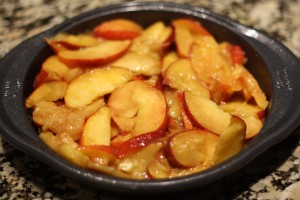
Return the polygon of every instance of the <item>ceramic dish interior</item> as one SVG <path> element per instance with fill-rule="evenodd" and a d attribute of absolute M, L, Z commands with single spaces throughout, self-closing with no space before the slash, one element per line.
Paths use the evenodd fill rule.
<path fill-rule="evenodd" d="M 129 3 L 100 8 L 68 20 L 61 24 L 22 43 L 5 56 L 1 61 L 0 74 L 1 95 L 0 100 L 0 132 L 7 141 L 19 149 L 35 157 L 65 175 L 85 184 L 104 189 L 118 191 L 143 192 L 147 191 L 158 192 L 176 191 L 205 185 L 211 183 L 240 169 L 264 151 L 289 135 L 299 125 L 300 107 L 298 101 L 300 97 L 300 66 L 299 61 L 286 47 L 262 33 L 251 28 L 244 26 L 225 17 L 210 12 L 204 9 L 169 3 Z M 268 113 L 263 129 L 242 151 L 232 158 L 217 166 L 199 173 L 179 178 L 162 180 L 131 180 L 118 178 L 97 172 L 90 171 L 76 167 L 49 149 L 38 137 L 36 129 L 31 121 L 30 114 L 25 111 L 24 100 L 32 90 L 33 80 L 39 69 L 43 60 L 53 53 L 44 41 L 44 38 L 52 36 L 60 32 L 79 33 L 85 30 L 90 30 L 101 22 L 118 17 L 131 19 L 144 26 L 149 25 L 155 21 L 162 20 L 168 24 L 173 18 L 188 17 L 199 21 L 220 41 L 228 41 L 239 45 L 245 50 L 248 60 L 247 67 L 258 81 L 270 102 Z"/>

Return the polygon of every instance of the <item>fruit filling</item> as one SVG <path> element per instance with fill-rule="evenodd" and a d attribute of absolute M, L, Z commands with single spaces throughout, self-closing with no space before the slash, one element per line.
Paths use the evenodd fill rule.
<path fill-rule="evenodd" d="M 135 179 L 165 179 L 188 175 L 210 168 L 232 157 L 245 147 L 245 143 L 257 135 L 263 126 L 268 101 L 254 76 L 246 69 L 247 55 L 242 46 L 224 41 L 217 41 L 209 31 L 196 20 L 183 18 L 175 19 L 168 23 L 157 21 L 147 27 L 143 27 L 130 19 L 118 18 L 99 23 L 93 30 L 79 34 L 61 33 L 45 41 L 54 52 L 42 63 L 40 71 L 35 78 L 32 92 L 25 100 L 26 109 L 32 111 L 32 119 L 38 128 L 40 138 L 55 152 L 74 164 L 86 169 L 93 170 L 119 177 Z"/>

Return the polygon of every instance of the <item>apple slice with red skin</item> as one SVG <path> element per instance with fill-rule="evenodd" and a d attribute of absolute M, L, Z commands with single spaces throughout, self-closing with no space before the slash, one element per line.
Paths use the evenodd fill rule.
<path fill-rule="evenodd" d="M 65 102 L 68 107 L 73 108 L 80 108 L 85 106 L 89 104 L 98 98 L 110 93 L 116 89 L 116 88 L 120 87 L 128 81 L 133 78 L 133 74 L 129 70 L 121 68 L 113 67 L 107 68 L 97 68 L 89 71 L 83 74 L 72 81 L 69 85 L 66 92 L 65 97 Z"/>
<path fill-rule="evenodd" d="M 165 72 L 164 77 L 164 84 L 166 84 L 173 88 L 180 90 L 186 90 L 198 95 L 206 98 L 210 98 L 210 94 L 208 90 L 201 84 L 201 82 L 194 73 L 191 66 L 190 61 L 187 59 L 178 59 L 178 60 L 169 65 L 169 66 Z"/>
<path fill-rule="evenodd" d="M 131 45 L 131 41 L 129 40 L 115 41 L 103 40 L 105 41 L 101 41 L 98 45 L 90 47 L 88 47 L 76 50 L 68 50 L 59 52 L 58 55 L 61 61 L 71 67 L 79 67 L 77 66 L 86 67 L 91 67 L 106 64 L 115 60 L 123 55 Z"/>
<path fill-rule="evenodd" d="M 161 91 L 158 90 L 154 87 L 140 80 L 132 81 L 126 83 L 121 87 L 115 90 L 110 96 L 108 101 L 108 105 L 111 109 L 112 118 L 116 123 L 122 132 L 126 133 L 130 133 L 134 136 L 140 135 L 145 133 L 158 131 L 163 129 L 166 127 L 167 119 L 167 108 L 166 101 Z"/>
<path fill-rule="evenodd" d="M 243 148 L 246 134 L 246 125 L 244 121 L 238 117 L 234 116 L 232 116 L 230 124 L 228 128 L 223 132 L 219 138 L 215 148 L 215 150 L 211 159 L 213 164 L 218 164 L 230 158 L 235 155 Z"/>
<path fill-rule="evenodd" d="M 104 145 L 108 146 L 110 145 L 111 135 L 111 125 L 110 121 L 111 121 L 110 109 L 106 106 L 105 106 L 103 107 L 102 107 L 96 112 L 87 119 L 83 128 L 82 134 L 80 142 L 80 145 Z"/>
<path fill-rule="evenodd" d="M 185 108 L 189 117 L 195 125 L 204 128 L 217 134 L 220 135 L 224 132 L 225 129 L 229 126 L 230 122 L 231 115 L 220 108 L 219 107 L 216 103 L 209 99 L 198 96 L 190 92 L 186 91 L 185 90 L 184 95 Z"/>
<path fill-rule="evenodd" d="M 100 24 L 94 28 L 93 33 L 94 36 L 110 40 L 116 40 L 133 39 L 139 36 L 143 30 L 141 26 L 135 22 L 131 20 L 123 18 L 118 18 L 120 19 L 115 19 L 106 21 Z"/>
<path fill-rule="evenodd" d="M 166 149 L 167 158 L 172 165 L 176 167 L 183 168 L 193 167 L 204 164 L 208 161 L 212 154 L 214 148 L 218 140 L 218 136 L 210 132 L 199 129 L 192 130 L 188 130 L 173 134 L 169 139 Z"/>
<path fill-rule="evenodd" d="M 26 107 L 29 108 L 36 106 L 39 102 L 44 101 L 55 101 L 63 98 L 67 89 L 68 84 L 64 81 L 49 81 L 51 82 L 46 82 L 41 85 L 33 91 L 27 99 L 26 102 Z"/>

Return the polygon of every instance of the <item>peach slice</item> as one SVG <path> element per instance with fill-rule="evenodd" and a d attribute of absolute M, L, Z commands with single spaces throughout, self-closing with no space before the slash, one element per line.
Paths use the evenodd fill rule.
<path fill-rule="evenodd" d="M 118 147 L 120 146 L 127 141 L 133 138 L 134 138 L 131 134 L 127 133 L 125 133 L 119 130 L 119 131 L 116 136 L 112 138 L 110 145 L 113 147 Z M 116 124 L 116 127 L 114 127 L 119 129 L 119 126 L 118 128 Z"/>
<path fill-rule="evenodd" d="M 209 36 L 205 36 L 196 40 L 192 47 L 191 56 L 190 56 L 192 68 L 198 79 L 206 83 L 206 87 L 208 88 L 211 93 L 212 98 L 218 103 L 225 101 L 235 92 L 241 92 L 244 87 L 240 78 L 241 70 L 236 67 L 236 65 L 233 66 L 233 64 L 225 44 L 220 45 L 215 41 L 213 37 Z"/>
<path fill-rule="evenodd" d="M 78 77 L 71 82 L 68 87 L 65 96 L 65 102 L 68 107 L 73 108 L 78 108 L 83 107 L 89 104 L 98 98 L 110 93 L 131 79 L 132 79 L 133 75 L 129 70 L 121 68 L 113 67 L 107 68 L 98 68 L 87 72 Z"/>
<path fill-rule="evenodd" d="M 164 89 L 163 82 L 163 78 L 161 74 L 157 76 L 153 76 L 148 79 L 150 81 L 154 81 L 155 79 L 155 85 L 154 85 L 156 89 L 160 90 L 158 91 L 163 91 Z M 150 83 L 151 85 L 151 82 Z"/>
<path fill-rule="evenodd" d="M 177 51 L 178 54 L 182 57 L 186 58 L 190 56 L 190 53 L 193 42 L 193 37 L 191 33 L 186 28 L 180 27 L 175 27 L 175 40 Z"/>
<path fill-rule="evenodd" d="M 80 146 L 77 148 L 78 150 L 86 155 L 94 162 L 101 165 L 110 165 L 114 163 L 117 158 L 116 154 L 114 150 L 114 149 L 109 146 L 103 145 L 83 145 L 85 146 Z"/>
<path fill-rule="evenodd" d="M 218 164 L 228 159 L 238 153 L 242 148 L 244 144 L 245 138 L 246 129 L 246 125 L 243 120 L 238 117 L 234 116 L 233 116 L 230 123 L 229 127 L 225 130 L 219 138 L 218 142 L 217 142 L 214 153 L 212 157 L 212 160 L 213 164 Z"/>
<path fill-rule="evenodd" d="M 104 105 L 104 99 L 100 99 L 82 109 L 69 109 L 64 106 L 57 106 L 54 102 L 42 101 L 37 104 L 33 112 L 33 120 L 37 125 L 41 126 L 44 131 L 51 131 L 56 134 L 66 133 L 75 140 L 80 139 L 83 128 L 86 118 L 95 113 L 98 109 Z"/>
<path fill-rule="evenodd" d="M 104 106 L 105 107 L 102 107 L 96 112 L 88 118 L 84 125 L 80 142 L 80 145 L 104 145 L 108 146 L 110 145 L 111 133 L 111 125 L 110 121 L 111 119 L 110 110 L 108 107 Z"/>
<path fill-rule="evenodd" d="M 105 40 L 100 42 L 97 46 L 88 47 L 77 50 L 72 50 L 62 51 L 58 53 L 60 60 L 69 66 L 73 67 L 76 66 L 80 66 L 84 67 L 101 65 L 113 61 L 123 55 L 130 46 L 131 42 L 130 40 L 114 41 Z"/>
<path fill-rule="evenodd" d="M 257 81 L 249 71 L 240 65 L 237 65 L 235 66 L 241 68 L 241 74 L 240 79 L 241 79 L 246 91 L 250 93 L 250 94 L 254 99 L 257 105 L 263 110 L 267 108 L 268 104 L 267 98 L 266 97 L 264 93 L 260 87 Z M 247 97 L 246 100 L 248 100 Z"/>
<path fill-rule="evenodd" d="M 203 165 L 199 165 L 195 167 L 189 168 L 173 168 L 168 178 L 174 178 L 186 176 L 197 173 L 204 170 L 209 168 L 210 167 L 212 166 L 208 166 L 204 164 Z"/>
<path fill-rule="evenodd" d="M 94 37 L 100 37 L 105 39 L 116 40 L 133 39 L 141 34 L 142 30 L 142 27 L 133 21 L 128 19 L 118 18 L 120 19 L 115 19 L 104 22 L 94 28 L 93 33 Z"/>
<path fill-rule="evenodd" d="M 99 44 L 99 40 L 96 38 L 92 36 L 85 34 L 81 34 L 77 35 L 65 33 L 60 33 L 55 36 L 51 38 L 46 39 L 46 42 L 53 48 L 52 46 L 55 45 L 59 44 L 67 49 L 73 50 L 85 47 L 97 46 L 95 45 Z"/>
<path fill-rule="evenodd" d="M 84 154 L 77 149 L 78 145 L 68 134 L 64 133 L 57 135 L 52 134 L 54 133 L 48 132 L 41 132 L 39 136 L 41 140 L 43 140 L 44 143 L 61 156 L 63 157 L 74 164 L 85 168 L 88 162 L 90 162 L 90 159 Z"/>
<path fill-rule="evenodd" d="M 190 56 L 190 53 L 192 45 L 195 40 L 195 35 L 200 36 L 206 36 L 211 34 L 198 22 L 191 19 L 180 18 L 172 21 L 172 25 L 174 26 L 175 30 L 175 41 L 177 49 L 178 54 L 182 57 L 186 58 Z"/>
<path fill-rule="evenodd" d="M 183 27 L 190 31 L 193 34 L 201 35 L 208 36 L 206 35 L 211 35 L 209 31 L 202 26 L 201 23 L 192 19 L 184 18 L 180 18 L 172 21 L 172 25 L 175 27 Z"/>
<path fill-rule="evenodd" d="M 129 176 L 121 172 L 110 166 L 116 160 L 116 156 L 113 149 L 108 146 L 97 145 L 79 146 L 68 134 L 64 133 L 59 134 L 55 135 L 50 132 L 41 132 L 39 136 L 48 146 L 58 154 L 74 164 L 84 168 L 100 171 L 109 174 L 120 177 L 129 178 Z"/>
<path fill-rule="evenodd" d="M 166 132 L 164 131 L 155 131 L 157 132 L 153 132 L 140 135 L 131 138 L 124 142 L 120 145 L 116 147 L 117 154 L 120 158 L 121 157 L 127 156 L 127 155 L 142 149 L 143 148 L 149 144 L 159 139 L 164 137 L 166 134 Z"/>
<path fill-rule="evenodd" d="M 227 112 L 237 116 L 241 118 L 246 124 L 246 139 L 249 139 L 253 137 L 258 134 L 258 133 L 261 129 L 263 125 L 263 123 L 258 114 L 262 112 L 261 108 L 255 105 L 248 104 L 247 102 L 240 102 L 236 101 L 238 102 L 229 102 L 220 106 L 220 108 Z"/>
<path fill-rule="evenodd" d="M 182 112 L 180 103 L 177 95 L 177 91 L 169 88 L 165 88 L 163 92 L 164 95 L 166 99 L 168 107 L 168 114 L 169 122 L 168 131 L 171 133 L 177 132 L 182 130 L 184 129 L 182 116 L 181 113 Z"/>
<path fill-rule="evenodd" d="M 231 115 L 220 108 L 219 107 L 216 103 L 209 99 L 198 96 L 191 93 L 192 92 L 185 91 L 184 93 L 185 107 L 190 118 L 194 123 L 195 124 L 219 135 L 221 135 L 224 131 L 229 125 L 230 123 Z"/>
<path fill-rule="evenodd" d="M 161 72 L 161 61 L 164 50 L 168 45 L 168 41 L 170 40 L 172 34 L 172 30 L 170 27 L 166 27 L 162 22 L 158 22 L 144 30 L 140 36 L 134 39 L 130 48 L 128 52 L 122 57 L 114 62 L 108 64 L 111 66 L 116 66 L 128 69 L 136 73 L 141 74 L 148 76 L 157 75 Z"/>
<path fill-rule="evenodd" d="M 42 70 L 35 76 L 33 86 L 34 90 L 35 89 L 42 85 L 44 83 L 48 81 L 48 73 L 46 71 Z M 59 79 L 56 75 L 54 79 L 52 78 L 50 79 L 55 80 L 59 80 Z"/>
<path fill-rule="evenodd" d="M 198 38 L 195 42 L 192 47 L 191 54 L 190 56 L 192 68 L 195 73 L 199 79 L 208 83 L 211 83 L 216 80 L 221 83 L 225 85 L 231 85 L 234 80 L 232 77 L 231 66 L 231 59 L 227 59 L 227 57 L 224 57 L 220 48 L 216 40 L 211 36 L 203 36 L 205 37 Z"/>
<path fill-rule="evenodd" d="M 46 72 L 48 75 L 47 80 L 66 80 L 64 81 L 70 82 L 77 77 L 83 73 L 84 71 L 85 70 L 80 67 L 73 67 L 71 68 L 66 65 L 59 60 L 58 56 L 54 55 L 55 56 L 51 56 L 44 61 L 42 65 L 42 70 Z"/>
<path fill-rule="evenodd" d="M 166 149 L 167 153 L 167 157 L 171 164 L 176 167 L 194 167 L 206 163 L 212 154 L 214 148 L 218 140 L 218 136 L 209 132 L 198 129 L 199 130 L 190 130 L 177 133 L 173 134 L 169 140 Z"/>
<path fill-rule="evenodd" d="M 172 169 L 165 155 L 164 151 L 159 151 L 154 157 L 154 158 L 148 165 L 147 170 L 151 178 L 159 179 L 163 178 L 167 178 L 169 177 L 172 170 Z"/>
<path fill-rule="evenodd" d="M 233 62 L 233 63 L 240 64 L 244 64 L 246 62 L 245 53 L 239 45 L 228 45 L 228 51 L 230 52 L 231 58 Z"/>
<path fill-rule="evenodd" d="M 178 56 L 176 52 L 172 51 L 169 52 L 164 56 L 162 60 L 162 65 L 161 72 L 164 76 L 164 74 L 166 70 L 169 66 L 171 64 L 177 60 L 178 60 L 179 57 Z"/>
<path fill-rule="evenodd" d="M 180 111 L 181 109 L 182 120 L 185 128 L 188 129 L 193 129 L 193 124 L 191 120 L 189 118 L 186 112 L 184 104 L 184 95 L 182 91 L 178 91 L 177 94 L 178 99 L 179 103 Z"/>
<path fill-rule="evenodd" d="M 161 69 L 161 60 L 159 56 L 157 54 L 149 52 L 144 54 L 141 54 L 137 52 L 132 51 L 128 51 L 125 55 L 113 62 L 108 65 L 112 66 L 119 67 L 127 69 L 137 74 L 140 74 L 148 76 L 157 75 L 160 73 Z"/>
<path fill-rule="evenodd" d="M 64 81 L 52 81 L 50 82 L 46 82 L 34 90 L 27 99 L 26 102 L 26 107 L 29 108 L 36 106 L 39 102 L 44 101 L 55 101 L 63 98 L 67 89 L 68 84 Z"/>
<path fill-rule="evenodd" d="M 143 75 L 138 75 L 133 78 L 133 80 L 142 80 L 146 83 L 152 86 L 161 91 L 162 91 L 164 86 L 163 87 L 163 83 L 162 76 L 160 74 L 158 75 L 147 76 Z"/>
<path fill-rule="evenodd" d="M 169 46 L 172 40 L 173 31 L 171 27 L 166 26 L 163 22 L 159 21 L 158 21 L 145 29 L 140 36 L 134 39 L 130 49 L 132 51 L 138 52 L 142 54 L 152 52 L 154 52 L 160 55 L 162 55 L 167 47 Z"/>
<path fill-rule="evenodd" d="M 246 138 L 247 140 L 252 138 L 256 136 L 262 128 L 263 127 L 263 123 L 258 117 L 252 116 L 242 117 L 238 116 L 242 119 L 243 119 L 246 124 Z"/>
<path fill-rule="evenodd" d="M 177 119 L 181 118 L 181 112 L 180 103 L 178 99 L 177 92 L 178 91 L 171 88 L 164 88 L 164 89 L 163 93 L 166 99 L 168 107 L 168 110 L 169 116 L 175 119 Z"/>
<path fill-rule="evenodd" d="M 210 94 L 208 90 L 201 84 L 201 82 L 196 76 L 193 71 L 189 60 L 187 59 L 179 59 L 171 64 L 167 69 L 165 72 L 164 79 L 164 83 L 169 85 L 170 87 L 175 88 L 179 90 L 186 90 L 197 95 L 201 96 L 205 98 L 210 98 Z"/>
<path fill-rule="evenodd" d="M 167 119 L 167 108 L 166 101 L 161 91 L 158 90 L 152 86 L 139 80 L 128 82 L 121 87 L 114 91 L 111 95 L 108 101 L 108 105 L 111 109 L 112 117 L 121 130 L 122 132 L 126 132 L 131 133 L 135 136 L 140 135 L 145 133 L 154 132 L 165 128 Z"/>
<path fill-rule="evenodd" d="M 172 168 L 168 167 L 159 161 L 155 160 L 151 162 L 150 162 L 147 168 L 149 174 L 151 178 L 160 179 L 164 178 L 168 178 L 170 174 Z"/>
<path fill-rule="evenodd" d="M 116 176 L 120 177 L 129 178 L 129 175 L 124 173 L 117 170 L 113 167 L 108 165 L 112 163 L 116 160 L 116 158 L 113 152 L 109 147 L 105 146 L 96 145 L 88 146 L 80 146 L 67 134 L 63 133 L 58 135 L 54 135 L 53 133 L 49 132 L 42 132 L 39 136 L 48 146 L 58 154 L 74 164 L 84 168 L 92 169 Z"/>
<path fill-rule="evenodd" d="M 45 142 L 46 145 L 51 149 L 56 152 L 60 145 L 61 145 L 62 141 L 51 132 L 49 131 L 44 131 L 40 133 L 39 136 L 40 139 Z"/>
<path fill-rule="evenodd" d="M 138 178 L 146 178 L 148 177 L 147 168 L 149 164 L 153 159 L 154 155 L 155 155 L 162 149 L 164 145 L 162 142 L 158 141 L 150 144 L 145 147 L 139 151 L 129 155 L 120 160 L 117 164 L 116 168 L 121 171 L 132 175 L 133 177 Z"/>
<path fill-rule="evenodd" d="M 69 49 L 61 44 L 61 43 L 58 42 L 50 39 L 45 39 L 46 42 L 55 54 L 57 54 L 62 51 L 71 50 Z"/>

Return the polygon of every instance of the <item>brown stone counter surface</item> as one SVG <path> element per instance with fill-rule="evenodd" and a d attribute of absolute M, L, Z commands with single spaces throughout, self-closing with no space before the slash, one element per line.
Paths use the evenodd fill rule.
<path fill-rule="evenodd" d="M 265 152 L 240 171 L 215 183 L 200 189 L 167 196 L 161 195 L 162 199 L 215 199 L 280 199 L 284 200 L 291 199 L 300 200 L 300 129 L 298 128 L 290 137 Z M 0 135 L 0 199 L 57 199 L 99 199 L 103 200 L 110 199 L 133 199 L 132 196 L 124 196 L 90 188 L 67 178 L 39 161 L 21 152 L 3 140 Z M 10 50 L 23 41 L 62 22 L 66 19 L 90 10 L 107 5 L 126 2 L 126 0 L 0 0 L 0 59 L 6 55 Z M 205 8 L 219 14 L 227 16 L 244 24 L 265 32 L 284 44 L 300 59 L 300 0 L 225 0 L 221 1 L 215 0 L 173 0 L 172 3 L 182 3 Z M 138 199 L 147 199 L 140 196 Z"/>

